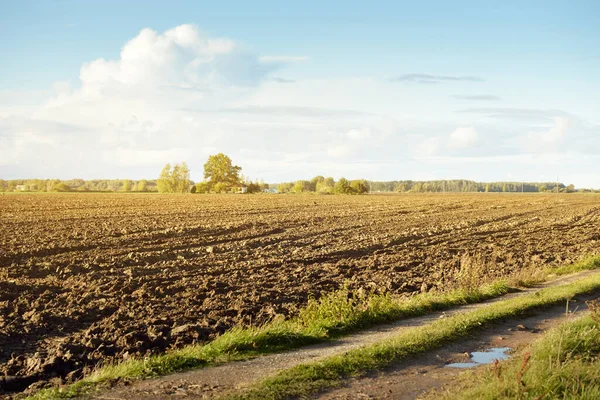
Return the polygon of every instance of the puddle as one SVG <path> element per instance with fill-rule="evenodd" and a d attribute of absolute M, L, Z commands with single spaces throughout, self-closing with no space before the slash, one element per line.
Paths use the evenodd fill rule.
<path fill-rule="evenodd" d="M 457 368 L 470 368 L 475 367 L 479 365 L 492 363 L 495 360 L 499 360 L 501 361 L 507 359 L 509 356 L 505 353 L 510 350 L 507 346 L 502 348 L 492 348 L 487 351 L 483 352 L 471 352 L 471 362 L 458 363 L 454 363 L 446 365 L 446 367 Z"/>

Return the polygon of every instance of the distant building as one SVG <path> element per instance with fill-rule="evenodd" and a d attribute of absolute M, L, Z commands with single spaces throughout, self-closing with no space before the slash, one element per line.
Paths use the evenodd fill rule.
<path fill-rule="evenodd" d="M 237 187 L 232 187 L 231 189 L 231 193 L 239 194 L 243 194 L 247 193 L 247 189 L 248 190 L 246 186 L 241 186 Z"/>
<path fill-rule="evenodd" d="M 26 186 L 24 185 L 16 185 L 15 187 L 15 191 L 26 191 Z"/>

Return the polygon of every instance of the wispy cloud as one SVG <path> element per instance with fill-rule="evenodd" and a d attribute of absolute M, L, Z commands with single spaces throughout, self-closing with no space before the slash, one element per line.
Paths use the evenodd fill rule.
<path fill-rule="evenodd" d="M 269 63 L 287 63 L 300 62 L 307 61 L 309 57 L 303 56 L 260 56 L 259 59 L 260 62 Z"/>
<path fill-rule="evenodd" d="M 454 95 L 451 97 L 462 100 L 481 101 L 498 101 L 502 99 L 498 96 L 494 95 Z"/>
<path fill-rule="evenodd" d="M 217 111 L 227 113 L 261 114 L 275 116 L 279 115 L 313 117 L 331 117 L 338 116 L 342 117 L 361 116 L 367 116 L 372 114 L 362 111 L 346 109 L 330 109 L 315 107 L 285 106 L 246 106 L 242 107 L 238 107 L 224 108 Z"/>
<path fill-rule="evenodd" d="M 456 111 L 462 113 L 468 113 L 485 114 L 486 117 L 490 118 L 508 120 L 515 120 L 531 122 L 550 121 L 557 117 L 572 117 L 573 115 L 563 110 L 514 108 L 475 107 Z"/>
<path fill-rule="evenodd" d="M 412 73 L 410 74 L 405 74 L 395 77 L 389 79 L 390 81 L 395 82 L 410 82 L 422 84 L 433 84 L 445 82 L 459 81 L 472 82 L 480 82 L 484 80 L 480 77 L 470 76 L 455 76 L 435 75 L 420 73 Z"/>
<path fill-rule="evenodd" d="M 297 81 L 290 79 L 288 79 L 280 77 L 272 77 L 271 80 L 278 83 L 294 83 Z"/>

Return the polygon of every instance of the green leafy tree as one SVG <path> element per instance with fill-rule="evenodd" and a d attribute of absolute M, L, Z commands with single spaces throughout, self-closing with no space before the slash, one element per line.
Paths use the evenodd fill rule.
<path fill-rule="evenodd" d="M 136 191 L 140 192 L 144 192 L 148 191 L 148 184 L 146 180 L 143 179 L 139 181 L 136 186 Z"/>
<path fill-rule="evenodd" d="M 188 193 L 190 186 L 190 173 L 186 163 L 172 165 L 166 164 L 163 168 L 157 182 L 157 188 L 160 193 Z"/>
<path fill-rule="evenodd" d="M 120 189 L 124 192 L 130 192 L 132 189 L 132 182 L 129 180 L 124 180 L 123 183 L 122 189 Z"/>
<path fill-rule="evenodd" d="M 353 191 L 348 180 L 342 177 L 335 183 L 334 188 L 334 193 L 337 194 L 349 194 Z"/>
<path fill-rule="evenodd" d="M 231 158 L 222 153 L 218 154 L 209 156 L 208 160 L 204 165 L 204 177 L 208 182 L 209 186 L 213 188 L 218 184 L 222 184 L 221 189 L 224 184 L 227 188 L 241 184 L 240 175 L 242 168 L 233 164 Z"/>
<path fill-rule="evenodd" d="M 60 182 L 61 183 L 57 183 L 54 185 L 52 190 L 58 192 L 67 192 L 71 191 L 71 189 L 67 184 Z"/>
<path fill-rule="evenodd" d="M 277 187 L 277 192 L 280 193 L 289 193 L 294 185 L 290 182 L 291 183 L 280 183 Z"/>
<path fill-rule="evenodd" d="M 257 181 L 253 183 L 252 182 L 247 185 L 247 193 L 261 193 L 263 190 L 261 184 Z"/>
<path fill-rule="evenodd" d="M 214 185 L 213 190 L 216 193 L 227 193 L 227 190 L 228 192 L 230 186 L 226 183 L 222 182 L 219 182 Z"/>
<path fill-rule="evenodd" d="M 291 190 L 294 193 L 301 193 L 310 191 L 311 183 L 308 181 L 302 180 L 298 180 L 294 185 Z"/>
<path fill-rule="evenodd" d="M 368 193 L 369 189 L 368 184 L 366 180 L 354 180 L 350 182 L 351 192 L 355 194 L 361 194 Z"/>
<path fill-rule="evenodd" d="M 322 176 L 318 175 L 311 179 L 310 184 L 310 191 L 315 192 L 317 191 L 317 185 L 322 184 L 325 180 L 326 179 Z"/>
<path fill-rule="evenodd" d="M 210 192 L 210 187 L 208 183 L 209 182 L 203 181 L 201 182 L 196 183 L 195 187 L 196 189 L 195 193 L 199 193 L 201 194 Z"/>
<path fill-rule="evenodd" d="M 326 178 L 325 178 L 321 181 L 317 181 L 315 189 L 316 192 L 322 194 L 332 194 L 334 191 L 335 181 L 330 177 Z"/>
<path fill-rule="evenodd" d="M 167 163 L 163 168 L 157 181 L 157 186 L 159 193 L 173 193 L 174 189 L 171 184 L 171 180 L 170 178 L 172 173 L 172 169 L 171 164 Z"/>

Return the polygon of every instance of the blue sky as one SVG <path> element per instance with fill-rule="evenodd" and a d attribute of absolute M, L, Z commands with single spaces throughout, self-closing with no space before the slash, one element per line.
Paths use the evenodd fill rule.
<path fill-rule="evenodd" d="M 199 181 L 206 156 L 220 150 L 231 155 L 248 176 L 272 181 L 302 179 L 316 174 L 374 179 L 398 179 L 555 180 L 557 173 L 566 184 L 600 187 L 598 164 L 600 153 L 600 1 L 457 1 L 321 2 L 229 1 L 211 2 L 105 1 L 0 1 L 0 177 L 153 178 L 165 162 L 188 161 L 194 178 Z"/>

